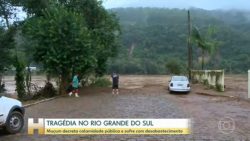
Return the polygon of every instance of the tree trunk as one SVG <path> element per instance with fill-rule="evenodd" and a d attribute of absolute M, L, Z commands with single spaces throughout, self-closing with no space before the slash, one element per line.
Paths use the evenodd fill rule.
<path fill-rule="evenodd" d="M 0 86 L 2 83 L 2 74 L 0 72 Z"/>
<path fill-rule="evenodd" d="M 204 59 L 205 53 L 204 49 L 202 49 L 202 71 L 204 68 Z"/>
<path fill-rule="evenodd" d="M 4 8 L 6 7 L 1 5 L 0 9 L 1 7 L 3 14 L 2 12 L 3 16 L 3 17 L 6 23 L 7 28 L 9 29 L 10 26 L 8 16 L 8 12 L 6 8 Z"/>
<path fill-rule="evenodd" d="M 232 72 L 231 61 L 229 64 L 229 73 L 232 74 Z"/>
<path fill-rule="evenodd" d="M 2 85 L 2 81 L 3 77 L 1 73 L 0 74 L 0 90 L 1 92 Z"/>
<path fill-rule="evenodd" d="M 214 59 L 215 58 L 214 60 L 216 61 L 214 65 L 214 66 L 217 70 L 219 68 L 221 63 L 221 59 L 220 50 L 216 50 L 215 55 Z"/>
<path fill-rule="evenodd" d="M 7 28 L 9 29 L 10 26 L 8 16 L 7 11 L 4 7 L 0 7 L 4 9 L 3 10 L 4 14 L 3 12 L 4 19 L 6 23 Z"/>
<path fill-rule="evenodd" d="M 59 88 L 60 86 L 59 90 L 59 94 L 61 95 L 65 95 L 66 93 L 66 88 L 67 88 L 69 84 L 68 80 L 69 76 L 69 74 L 65 75 L 62 75 L 60 80 L 60 84 Z"/>
<path fill-rule="evenodd" d="M 47 72 L 46 77 L 47 82 L 50 82 L 51 78 L 50 74 L 48 73 Z"/>
<path fill-rule="evenodd" d="M 135 46 L 135 42 L 134 44 L 133 42 L 129 50 L 129 51 L 128 55 L 129 53 L 128 57 L 131 58 L 132 57 Z"/>
<path fill-rule="evenodd" d="M 28 93 L 29 96 L 31 93 L 31 72 L 30 65 L 29 63 L 26 75 L 26 86 Z"/>
<path fill-rule="evenodd" d="M 6 23 L 8 30 L 10 26 L 9 22 L 8 17 L 9 16 L 5 15 L 4 16 Z"/>

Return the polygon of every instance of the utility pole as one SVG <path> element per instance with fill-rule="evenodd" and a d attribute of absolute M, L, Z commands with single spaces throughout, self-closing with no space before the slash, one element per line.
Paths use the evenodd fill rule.
<path fill-rule="evenodd" d="M 191 76 L 192 64 L 192 53 L 191 38 L 191 21 L 190 16 L 190 12 L 188 9 L 188 68 L 189 76 L 189 80 L 191 80 Z"/>

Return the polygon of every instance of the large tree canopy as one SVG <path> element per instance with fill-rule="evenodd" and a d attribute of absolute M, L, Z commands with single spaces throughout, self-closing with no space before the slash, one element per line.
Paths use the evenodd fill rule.
<path fill-rule="evenodd" d="M 3 22 L 5 26 L 9 27 L 10 25 L 10 19 L 14 18 L 15 16 L 14 11 L 15 9 L 12 5 L 12 1 L 10 0 L 0 0 L 0 22 Z"/>
<path fill-rule="evenodd" d="M 103 8 L 100 2 L 96 0 L 87 0 L 75 1 L 47 1 L 51 4 L 45 8 L 41 8 L 39 14 L 34 12 L 30 18 L 25 21 L 23 32 L 26 37 L 27 38 L 32 40 L 34 47 L 33 55 L 35 60 L 43 65 L 47 72 L 48 72 L 60 75 L 62 80 L 62 87 L 65 87 L 67 80 L 72 72 L 79 72 L 83 74 L 87 72 L 91 72 L 101 76 L 106 71 L 106 62 L 108 58 L 116 54 L 116 49 L 118 45 L 117 38 L 119 34 L 119 26 L 117 20 L 113 14 L 111 14 Z"/>
<path fill-rule="evenodd" d="M 201 67 L 202 71 L 204 69 L 205 61 L 205 57 L 206 53 L 212 54 L 217 49 L 219 42 L 214 40 L 210 39 L 211 37 L 215 32 L 215 28 L 211 27 L 209 27 L 207 32 L 205 36 L 202 36 L 199 30 L 196 26 L 194 26 L 192 31 L 191 38 L 191 39 L 194 45 L 195 43 L 199 49 L 200 48 L 202 53 L 201 54 L 202 59 L 201 60 Z"/>
<path fill-rule="evenodd" d="M 15 13 L 13 12 L 15 9 L 13 5 L 12 4 L 12 0 L 0 0 L 0 51 L 1 49 L 0 56 L 0 75 L 2 74 L 5 69 L 11 65 L 11 59 L 12 61 L 11 53 L 11 49 L 15 48 L 14 47 L 14 36 L 16 32 L 16 27 L 12 26 L 9 20 L 15 17 Z M 0 79 L 0 85 L 1 83 L 1 77 Z"/>
<path fill-rule="evenodd" d="M 115 15 L 110 13 L 106 11 L 102 5 L 102 1 L 94 0 L 60 0 L 59 2 L 70 10 L 80 13 L 85 16 L 84 17 L 87 25 L 87 27 L 90 31 L 90 35 L 92 39 L 91 47 L 92 45 L 98 53 L 96 55 L 97 63 L 97 67 L 95 68 L 95 72 L 97 75 L 101 75 L 105 73 L 106 67 L 106 62 L 108 58 L 108 57 L 116 55 L 118 43 L 117 42 L 117 35 L 118 35 L 120 31 L 118 21 L 115 16 Z"/>
<path fill-rule="evenodd" d="M 12 61 L 11 53 L 11 49 L 13 49 L 14 45 L 14 39 L 13 37 L 15 33 L 15 28 L 13 27 L 7 30 L 4 30 L 6 29 L 0 27 L 0 51 L 1 49 L 0 56 L 1 56 L 0 59 L 0 73 L 3 73 L 6 68 L 11 65 Z"/>
<path fill-rule="evenodd" d="M 91 42 L 90 38 L 90 34 L 86 27 L 84 19 L 82 15 L 74 12 L 68 11 L 62 7 L 52 8 L 44 11 L 42 17 L 35 18 L 28 21 L 25 25 L 25 31 L 29 36 L 33 40 L 37 43 L 35 47 L 34 58 L 37 62 L 41 62 L 44 66 L 44 68 L 53 71 L 54 73 L 58 73 L 62 75 L 66 72 L 70 72 L 71 68 L 76 67 L 78 69 L 90 65 L 94 65 L 96 61 L 94 51 L 90 44 Z"/>

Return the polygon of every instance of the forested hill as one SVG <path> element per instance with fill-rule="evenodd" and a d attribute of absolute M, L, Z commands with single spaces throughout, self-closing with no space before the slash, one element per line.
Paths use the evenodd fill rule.
<path fill-rule="evenodd" d="M 130 74 L 163 74 L 167 73 L 166 64 L 172 62 L 179 65 L 183 72 L 185 72 L 187 64 L 187 26 L 188 28 L 187 19 L 187 10 L 175 9 L 145 8 L 118 8 L 110 10 L 115 13 L 120 22 L 122 34 L 121 41 L 122 45 L 117 57 L 113 58 L 109 61 L 108 68 L 109 71 L 118 71 L 119 73 Z M 246 11 L 224 11 L 220 10 L 212 11 L 208 11 L 194 8 L 190 10 L 191 14 L 192 25 L 198 27 L 202 34 L 205 34 L 209 26 L 215 27 L 217 32 L 212 38 L 217 41 L 220 41 L 217 51 L 210 57 L 205 65 L 205 69 L 224 69 L 228 72 L 237 73 L 245 73 L 250 67 L 250 12 Z M 197 59 L 201 55 L 201 51 L 193 44 L 193 50 L 194 54 L 193 59 L 194 65 L 196 69 L 200 69 L 200 64 Z"/>

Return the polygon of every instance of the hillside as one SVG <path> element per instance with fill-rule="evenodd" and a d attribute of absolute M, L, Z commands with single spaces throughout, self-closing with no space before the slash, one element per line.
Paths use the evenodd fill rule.
<path fill-rule="evenodd" d="M 108 66 L 109 66 L 108 71 L 110 72 L 114 70 L 124 74 L 165 74 L 167 71 L 165 66 L 167 62 L 174 60 L 182 67 L 183 72 L 185 72 L 187 64 L 187 11 L 179 9 L 142 8 L 119 8 L 110 10 L 117 15 L 120 22 L 122 34 L 121 39 L 122 45 L 117 56 L 109 61 Z M 207 69 L 225 69 L 226 72 L 237 73 L 245 73 L 250 67 L 250 38 L 250 12 L 246 11 L 224 11 L 220 10 L 210 11 L 192 8 L 191 13 L 192 25 L 198 27 L 203 34 L 209 26 L 215 26 L 217 32 L 213 39 L 221 42 L 217 50 L 210 58 L 204 67 Z M 193 62 L 196 69 L 201 68 L 197 58 L 200 56 L 200 50 L 193 44 L 194 59 Z"/>

